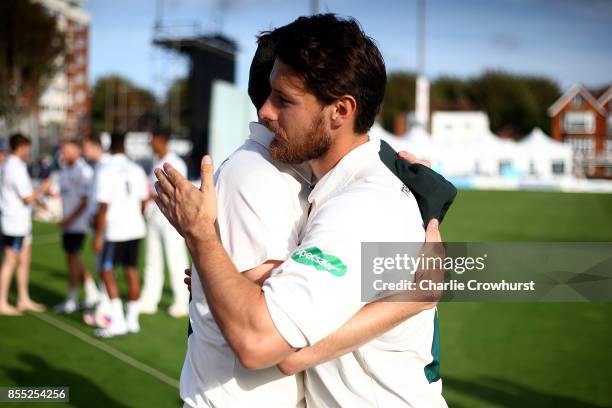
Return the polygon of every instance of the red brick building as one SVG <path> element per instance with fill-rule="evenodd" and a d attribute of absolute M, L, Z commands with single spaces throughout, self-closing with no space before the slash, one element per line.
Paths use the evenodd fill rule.
<path fill-rule="evenodd" d="M 582 175 L 589 177 L 612 178 L 612 86 L 597 100 L 585 87 L 579 84 L 570 89 L 564 94 L 549 108 L 548 112 L 551 117 L 551 134 L 554 139 L 572 145 L 574 152 L 574 168 Z"/>
<path fill-rule="evenodd" d="M 83 8 L 85 0 L 36 0 L 49 10 L 50 14 L 56 18 L 59 29 L 65 33 L 67 52 L 64 68 L 51 79 L 50 84 L 39 100 L 39 110 L 38 121 L 42 138 L 55 139 L 65 136 L 72 137 L 78 137 L 87 136 L 90 131 L 90 94 L 88 85 L 89 35 L 89 24 L 90 18 Z"/>

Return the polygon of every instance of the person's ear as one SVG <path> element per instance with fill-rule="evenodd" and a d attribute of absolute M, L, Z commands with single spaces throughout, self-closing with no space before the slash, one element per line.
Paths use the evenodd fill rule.
<path fill-rule="evenodd" d="M 347 94 L 342 96 L 332 103 L 332 108 L 330 118 L 331 125 L 333 128 L 337 128 L 345 126 L 354 122 L 354 119 L 357 108 L 357 104 L 355 98 L 352 96 Z"/>

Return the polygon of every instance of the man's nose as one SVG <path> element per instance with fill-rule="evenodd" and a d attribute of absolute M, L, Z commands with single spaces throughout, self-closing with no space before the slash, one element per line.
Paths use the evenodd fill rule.
<path fill-rule="evenodd" d="M 259 118 L 266 121 L 275 121 L 276 119 L 276 115 L 275 110 L 272 103 L 271 102 L 269 96 L 259 110 L 258 113 Z"/>

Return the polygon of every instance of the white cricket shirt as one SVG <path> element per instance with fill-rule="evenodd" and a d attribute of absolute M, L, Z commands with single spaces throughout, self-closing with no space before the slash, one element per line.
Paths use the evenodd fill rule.
<path fill-rule="evenodd" d="M 32 183 L 28 173 L 26 163 L 15 155 L 11 154 L 6 160 L 1 173 L 0 188 L 0 196 L 1 226 L 3 235 L 22 237 L 28 235 L 31 231 L 31 207 L 22 201 L 33 193 Z"/>
<path fill-rule="evenodd" d="M 312 206 L 302 242 L 290 258 L 277 268 L 263 286 L 269 311 L 278 330 L 292 346 L 298 348 L 314 344 L 339 328 L 363 306 L 361 295 L 361 242 L 424 242 L 425 234 L 419 208 L 414 197 L 379 158 L 380 140 L 371 140 L 351 151 L 329 172 L 319 180 L 309 197 Z M 425 369 L 434 359 L 432 352 L 436 311 L 433 309 L 419 313 L 373 341 L 350 353 L 307 370 L 305 376 L 306 404 L 315 407 L 446 407 L 441 391 L 441 380 L 429 384 Z"/>
<path fill-rule="evenodd" d="M 217 220 L 221 242 L 239 271 L 246 271 L 258 266 L 267 260 L 285 260 L 296 247 L 307 216 L 307 197 L 310 191 L 311 170 L 306 166 L 291 166 L 276 162 L 271 158 L 267 149 L 274 136 L 262 125 L 251 122 L 249 139 L 220 166 L 215 175 L 215 182 L 218 204 Z M 304 406 L 303 375 L 285 376 L 275 367 L 258 370 L 248 370 L 243 367 L 225 340 L 209 309 L 196 270 L 192 274 L 192 298 L 189 315 L 193 331 L 188 340 L 188 349 L 180 379 L 180 393 L 187 406 L 208 407 L 252 407 L 283 408 Z"/>
<path fill-rule="evenodd" d="M 72 214 L 79 205 L 83 197 L 90 198 L 93 181 L 93 170 L 81 157 L 72 165 L 67 165 L 60 170 L 60 189 L 62 200 L 63 217 L 65 218 Z M 74 233 L 84 233 L 88 230 L 89 222 L 89 201 L 87 206 L 80 214 L 65 230 L 65 232 Z"/>
<path fill-rule="evenodd" d="M 145 234 L 145 225 L 141 210 L 142 201 L 148 199 L 148 180 L 143 169 L 123 154 L 114 154 L 101 168 L 96 178 L 96 202 L 108 204 L 106 218 L 105 241 L 120 242 L 143 238 Z"/>
<path fill-rule="evenodd" d="M 92 165 L 93 173 L 93 177 L 92 184 L 90 190 L 90 195 L 88 203 L 88 213 L 90 218 L 96 216 L 98 208 L 98 204 L 96 200 L 96 188 L 98 176 L 103 166 L 110 160 L 111 156 L 107 153 L 103 153 L 99 160 Z"/>
<path fill-rule="evenodd" d="M 151 195 L 156 196 L 157 194 L 154 186 L 157 181 L 154 171 L 157 168 L 163 169 L 163 163 L 170 163 L 179 173 L 185 177 L 187 177 L 187 167 L 184 161 L 179 156 L 172 152 L 168 152 L 163 158 L 156 157 L 156 160 L 153 164 L 153 166 L 149 175 L 149 191 Z M 167 221 L 156 204 L 152 201 L 148 204 L 146 214 L 148 219 L 152 216 L 158 217 L 166 221 Z"/>
<path fill-rule="evenodd" d="M 163 164 L 168 163 L 172 165 L 179 173 L 185 177 L 187 177 L 187 167 L 185 163 L 179 156 L 172 152 L 168 151 L 166 155 L 162 159 L 156 156 L 156 160 L 153 164 L 151 172 L 149 176 L 149 188 L 153 195 L 157 195 L 154 186 L 157 181 L 157 177 L 155 176 L 154 171 L 157 167 L 163 169 Z"/>

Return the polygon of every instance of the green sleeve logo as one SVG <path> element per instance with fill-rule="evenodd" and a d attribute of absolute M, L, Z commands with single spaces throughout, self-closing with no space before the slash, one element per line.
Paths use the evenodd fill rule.
<path fill-rule="evenodd" d="M 328 272 L 335 276 L 341 277 L 346 273 L 347 267 L 340 259 L 332 255 L 323 253 L 318 247 L 310 247 L 309 248 L 305 248 L 295 251 L 291 257 L 293 260 L 304 265 L 313 266 L 318 270 Z"/>

